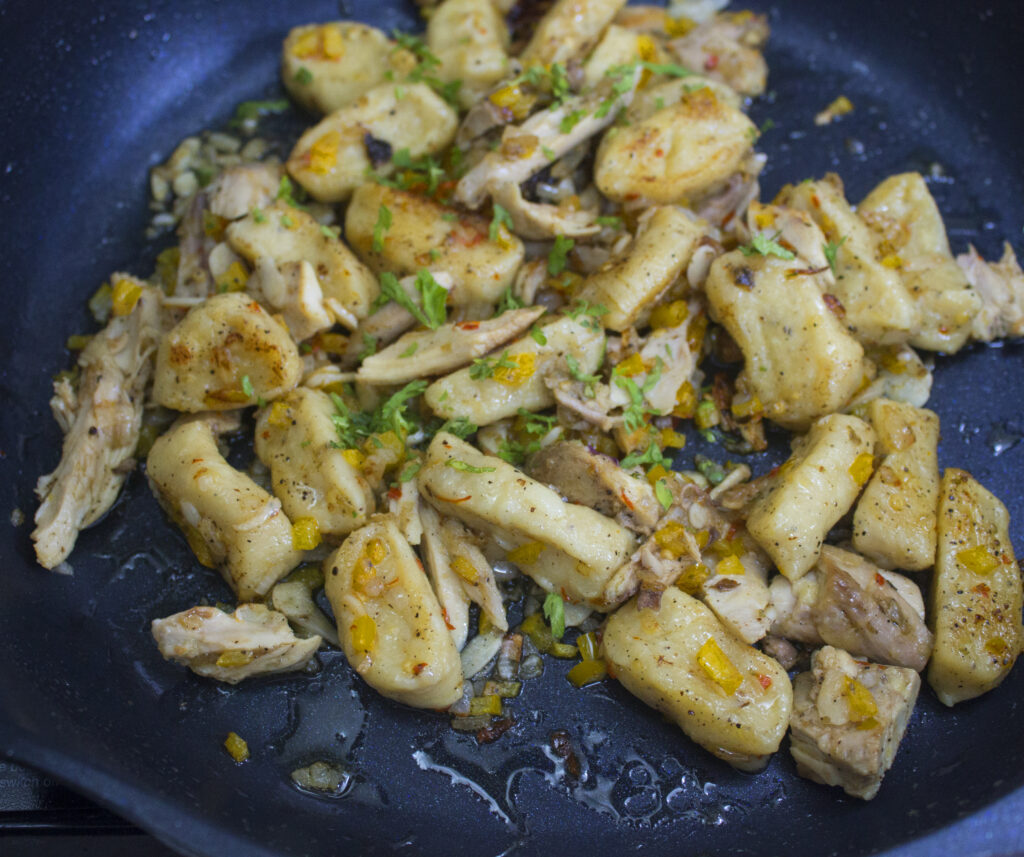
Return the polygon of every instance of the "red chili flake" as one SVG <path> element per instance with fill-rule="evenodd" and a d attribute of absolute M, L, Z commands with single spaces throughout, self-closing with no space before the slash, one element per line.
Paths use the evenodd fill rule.
<path fill-rule="evenodd" d="M 770 676 L 763 674 L 758 674 L 757 679 L 760 684 L 764 690 L 768 690 L 772 684 L 772 680 Z"/>
<path fill-rule="evenodd" d="M 988 585 L 984 583 L 979 583 L 971 589 L 971 591 L 984 597 L 988 597 L 990 594 L 990 589 Z"/>
<path fill-rule="evenodd" d="M 876 572 L 874 576 L 875 583 L 880 586 L 884 586 L 886 582 L 885 578 L 880 573 Z"/>
<path fill-rule="evenodd" d="M 634 510 L 634 504 L 630 500 L 627 495 L 625 489 L 622 489 L 620 493 L 620 498 L 625 505 L 631 510 Z"/>
<path fill-rule="evenodd" d="M 248 304 L 247 308 L 254 312 L 262 312 L 262 308 L 258 302 L 253 301 Z"/>
<path fill-rule="evenodd" d="M 455 504 L 461 503 L 467 501 L 471 499 L 472 495 L 467 495 L 463 497 L 459 498 L 451 498 L 436 494 L 433 495 L 439 500 Z"/>
<path fill-rule="evenodd" d="M 455 630 L 455 626 L 451 624 L 448 613 L 447 608 L 442 608 L 443 619 L 447 628 L 451 631 Z"/>
<path fill-rule="evenodd" d="M 393 500 L 397 500 L 401 499 L 402 495 L 402 489 L 398 486 L 393 486 L 389 488 L 387 494 L 388 498 Z"/>
<path fill-rule="evenodd" d="M 819 208 L 821 207 L 820 199 L 816 193 L 811 195 L 811 201 L 814 207 Z"/>
<path fill-rule="evenodd" d="M 657 148 L 655 151 L 655 155 L 658 157 L 663 157 L 664 155 L 664 150 L 661 148 Z"/>
<path fill-rule="evenodd" d="M 710 54 L 706 59 L 704 63 L 704 70 L 711 71 L 718 67 L 719 62 L 719 58 L 717 54 Z"/>
<path fill-rule="evenodd" d="M 424 662 L 414 664 L 413 670 L 413 674 L 418 676 L 423 670 L 427 668 L 428 664 Z"/>
<path fill-rule="evenodd" d="M 456 327 L 462 330 L 466 330 L 470 331 L 475 330 L 479 327 L 479 322 L 475 321 L 464 321 L 456 324 Z"/>

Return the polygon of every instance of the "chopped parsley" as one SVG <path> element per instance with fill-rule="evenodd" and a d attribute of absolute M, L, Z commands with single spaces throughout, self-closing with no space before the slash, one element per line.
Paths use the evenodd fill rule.
<path fill-rule="evenodd" d="M 622 229 L 624 224 L 622 218 L 615 216 L 600 216 L 596 218 L 596 224 L 606 227 L 617 229 Z"/>
<path fill-rule="evenodd" d="M 433 193 L 437 188 L 440 180 L 444 174 L 444 170 L 436 160 L 428 155 L 417 158 L 412 158 L 409 148 L 403 148 L 394 152 L 391 159 L 394 166 L 406 172 L 404 180 L 399 183 L 400 189 L 407 190 L 422 182 L 426 182 L 428 193 Z"/>
<path fill-rule="evenodd" d="M 534 325 L 530 329 L 529 333 L 531 337 L 538 345 L 545 346 L 548 341 L 546 336 L 542 330 Z"/>
<path fill-rule="evenodd" d="M 295 187 L 288 175 L 282 175 L 276 196 L 276 199 L 280 199 L 286 202 L 291 207 L 304 210 L 304 206 L 302 204 L 305 200 L 305 194 L 303 190 Z"/>
<path fill-rule="evenodd" d="M 308 85 L 313 82 L 314 77 L 311 71 L 303 65 L 296 72 L 294 76 L 294 81 L 301 85 Z"/>
<path fill-rule="evenodd" d="M 252 218 L 256 223 L 261 224 L 266 222 L 267 218 L 264 212 L 258 207 L 253 207 L 250 212 Z"/>
<path fill-rule="evenodd" d="M 472 465 L 467 462 L 457 459 L 447 459 L 446 466 L 461 472 L 476 474 L 494 472 L 496 468 L 487 466 L 483 467 L 477 467 Z"/>
<path fill-rule="evenodd" d="M 776 240 L 782 232 L 779 232 L 770 237 L 765 233 L 757 233 L 753 235 L 751 244 L 738 247 L 744 256 L 751 256 L 756 253 L 766 256 L 773 256 L 785 260 L 795 259 L 795 254 L 781 245 Z"/>
<path fill-rule="evenodd" d="M 498 368 L 517 369 L 517 364 L 508 358 L 508 352 L 506 349 L 500 357 L 493 359 L 483 358 L 475 359 L 469 368 L 470 379 L 477 380 L 491 379 Z"/>
<path fill-rule="evenodd" d="M 565 357 L 571 377 L 584 385 L 584 395 L 588 398 L 594 398 L 595 394 L 594 388 L 594 384 L 600 382 L 600 376 L 584 373 L 575 357 L 570 354 L 566 354 Z"/>
<path fill-rule="evenodd" d="M 586 114 L 584 110 L 576 110 L 570 112 L 561 119 L 559 127 L 562 134 L 569 134 Z"/>
<path fill-rule="evenodd" d="M 410 461 L 405 467 L 399 476 L 399 482 L 404 483 L 409 481 L 417 475 L 422 466 L 420 461 Z"/>
<path fill-rule="evenodd" d="M 663 479 L 659 479 L 655 484 L 654 489 L 656 497 L 663 508 L 666 511 L 671 507 L 674 500 L 673 494 Z"/>
<path fill-rule="evenodd" d="M 724 480 L 726 473 L 721 465 L 709 458 L 698 453 L 694 458 L 695 465 L 698 471 L 707 478 L 712 485 L 716 485 L 720 483 Z"/>
<path fill-rule="evenodd" d="M 390 272 L 383 272 L 380 277 L 381 296 L 378 300 L 381 306 L 389 300 L 403 307 L 422 324 L 433 331 L 446 321 L 446 306 L 447 292 L 426 269 L 422 269 L 416 274 L 415 287 L 421 296 L 422 306 L 418 305 L 406 292 L 395 275 Z"/>
<path fill-rule="evenodd" d="M 237 107 L 233 118 L 229 124 L 235 128 L 253 123 L 263 115 L 281 113 L 287 110 L 291 104 L 285 99 L 277 99 L 275 100 L 257 100 L 241 102 Z"/>
<path fill-rule="evenodd" d="M 242 391 L 247 398 L 253 398 L 255 394 L 254 388 L 250 378 L 248 375 L 243 375 L 241 379 L 241 387 Z"/>
<path fill-rule="evenodd" d="M 525 307 L 525 303 L 519 299 L 513 294 L 511 286 L 510 285 L 505 290 L 495 310 L 494 317 L 499 316 L 508 311 Z"/>
<path fill-rule="evenodd" d="M 340 227 L 332 227 L 325 224 L 320 224 L 320 233 L 326 238 L 336 240 L 340 238 Z"/>
<path fill-rule="evenodd" d="M 565 632 L 565 626 L 564 603 L 560 595 L 556 593 L 548 593 L 543 604 L 543 612 L 550 625 L 552 635 L 556 640 L 560 640 Z"/>
<path fill-rule="evenodd" d="M 622 416 L 625 429 L 631 433 L 640 429 L 646 424 L 646 414 L 660 415 L 660 411 L 646 405 L 645 395 L 652 390 L 660 378 L 663 363 L 660 357 L 656 359 L 656 367 L 646 378 L 641 388 L 632 378 L 616 375 L 614 379 L 617 386 L 626 391 L 630 398 L 630 404 L 624 408 Z"/>
<path fill-rule="evenodd" d="M 830 268 L 834 275 L 836 267 L 837 252 L 846 240 L 848 236 L 843 236 L 837 241 L 830 241 L 823 245 L 823 251 Z"/>
<path fill-rule="evenodd" d="M 620 463 L 623 468 L 628 468 L 640 465 L 660 465 L 667 468 L 671 465 L 671 458 L 664 455 L 661 449 L 655 441 L 651 441 L 646 449 L 642 452 L 633 451 L 623 458 Z"/>
<path fill-rule="evenodd" d="M 358 447 L 362 441 L 375 434 L 392 431 L 401 438 L 405 438 L 414 426 L 413 420 L 406 412 L 407 401 L 420 395 L 427 387 L 426 381 L 418 380 L 409 383 L 390 397 L 378 410 L 373 412 L 355 411 L 349 408 L 342 397 L 333 392 L 329 394 L 335 407 L 335 413 L 331 418 L 338 436 L 338 441 L 330 443 L 333 448 L 345 449 Z"/>
<path fill-rule="evenodd" d="M 379 207 L 377 220 L 373 230 L 372 247 L 374 252 L 379 253 L 383 250 L 385 234 L 392 224 L 392 214 L 386 205 L 381 204 Z"/>
<path fill-rule="evenodd" d="M 523 408 L 519 408 L 517 412 L 519 416 L 523 419 L 523 430 L 532 435 L 542 436 L 548 434 L 557 423 L 557 416 L 553 415 L 545 415 L 533 413 Z"/>
<path fill-rule="evenodd" d="M 493 242 L 498 241 L 501 236 L 501 227 L 504 226 L 511 231 L 513 228 L 513 222 L 511 216 L 507 210 L 496 202 L 493 206 L 493 216 L 489 228 L 489 239 Z"/>
<path fill-rule="evenodd" d="M 561 235 L 557 235 L 547 258 L 547 269 L 549 274 L 553 276 L 557 275 L 566 269 L 568 262 L 567 255 L 573 248 L 575 243 L 573 239 Z"/>
<path fill-rule="evenodd" d="M 596 320 L 609 312 L 608 308 L 600 304 L 591 304 L 584 299 L 577 298 L 572 305 L 566 312 L 568 316 L 582 325 L 593 330 L 600 329 L 600 325 Z"/>
<path fill-rule="evenodd" d="M 418 349 L 419 342 L 412 342 L 398 357 L 401 359 L 412 357 Z"/>
<path fill-rule="evenodd" d="M 378 341 L 375 337 L 363 331 L 362 336 L 363 348 L 357 356 L 360 361 L 376 353 Z"/>
<path fill-rule="evenodd" d="M 448 420 L 441 425 L 438 431 L 443 431 L 454 435 L 464 440 L 478 430 L 478 426 L 473 423 L 466 417 L 458 417 L 453 419 Z"/>
<path fill-rule="evenodd" d="M 555 161 L 557 158 L 557 154 L 553 150 L 546 146 L 542 145 L 540 150 L 547 160 L 551 161 Z"/>

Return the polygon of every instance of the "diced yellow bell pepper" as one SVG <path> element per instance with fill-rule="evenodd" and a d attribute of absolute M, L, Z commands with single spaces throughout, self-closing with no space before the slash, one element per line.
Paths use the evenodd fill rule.
<path fill-rule="evenodd" d="M 567 678 L 574 687 L 579 688 L 601 681 L 607 676 L 607 665 L 603 659 L 586 659 L 581 661 L 569 670 Z"/>
<path fill-rule="evenodd" d="M 874 469 L 874 459 L 871 453 L 863 452 L 858 455 L 848 469 L 849 474 L 853 478 L 857 485 L 864 485 L 870 477 Z"/>
<path fill-rule="evenodd" d="M 690 548 L 690 542 L 687 536 L 687 531 L 684 525 L 674 520 L 668 521 L 654 533 L 655 542 L 661 549 L 667 551 L 675 559 L 688 553 Z"/>
<path fill-rule="evenodd" d="M 956 558 L 957 562 L 971 572 L 980 575 L 988 575 L 999 566 L 999 561 L 983 544 L 957 551 Z"/>
<path fill-rule="evenodd" d="M 245 666 L 254 661 L 254 654 L 250 651 L 230 650 L 222 653 L 216 660 L 216 666 L 220 668 L 235 668 Z"/>
<path fill-rule="evenodd" d="M 657 306 L 652 312 L 650 318 L 650 324 L 653 329 L 664 329 L 677 327 L 689 318 L 689 307 L 686 301 L 678 300 Z"/>
<path fill-rule="evenodd" d="M 877 704 L 870 690 L 857 680 L 846 676 L 843 683 L 843 694 L 846 698 L 850 722 L 859 723 L 875 716 L 878 712 Z"/>
<path fill-rule="evenodd" d="M 350 627 L 352 645 L 356 652 L 362 654 L 372 654 L 375 648 L 377 633 L 376 623 L 371 616 L 364 614 L 356 618 Z"/>
<path fill-rule="evenodd" d="M 699 664 L 707 676 L 713 681 L 729 696 L 733 695 L 742 684 L 743 676 L 720 647 L 713 637 L 709 637 L 698 651 L 697 658 Z"/>
<path fill-rule="evenodd" d="M 544 542 L 536 541 L 531 541 L 517 547 L 507 552 L 507 559 L 517 565 L 530 565 L 536 562 L 545 548 Z"/>
<path fill-rule="evenodd" d="M 250 757 L 250 752 L 246 741 L 233 731 L 229 732 L 224 742 L 224 747 L 235 762 L 240 763 L 246 760 Z"/>
<path fill-rule="evenodd" d="M 309 170 L 319 175 L 326 175 L 336 166 L 338 151 L 341 141 L 340 133 L 335 130 L 330 130 L 317 139 L 312 145 L 309 152 L 310 159 Z"/>
<path fill-rule="evenodd" d="M 502 712 L 502 698 L 496 694 L 490 694 L 485 696 L 471 697 L 469 716 L 491 715 L 500 716 Z"/>
<path fill-rule="evenodd" d="M 451 568 L 458 576 L 470 583 L 473 584 L 478 583 L 480 576 L 479 572 L 469 559 L 461 555 L 456 555 L 451 560 Z"/>
<path fill-rule="evenodd" d="M 494 370 L 494 380 L 511 387 L 521 387 L 535 374 L 536 355 L 531 352 L 522 352 L 508 357 L 508 361 L 515 364 L 515 367 L 500 366 Z"/>
<path fill-rule="evenodd" d="M 332 60 L 338 59 L 342 57 L 344 53 L 344 44 L 341 32 L 336 26 L 326 25 L 321 28 L 323 52 L 325 58 Z"/>
<path fill-rule="evenodd" d="M 745 569 L 740 559 L 736 555 L 732 555 L 720 560 L 716 567 L 716 573 L 722 575 L 738 576 L 745 574 Z"/>
<path fill-rule="evenodd" d="M 639 353 L 634 353 L 617 365 L 615 369 L 615 374 L 626 377 L 633 377 L 647 371 L 647 369 L 642 358 Z"/>
<path fill-rule="evenodd" d="M 292 525 L 292 545 L 294 550 L 311 550 L 315 548 L 321 543 L 322 539 L 319 524 L 315 517 L 309 516 L 296 519 Z"/>
<path fill-rule="evenodd" d="M 700 593 L 703 584 L 710 576 L 710 571 L 704 563 L 695 563 L 684 570 L 675 583 L 678 588 L 690 595 L 694 596 Z"/>
<path fill-rule="evenodd" d="M 131 313 L 142 294 L 142 286 L 126 278 L 120 278 L 113 284 L 112 301 L 112 311 L 115 316 L 125 316 Z"/>
<path fill-rule="evenodd" d="M 577 637 L 576 644 L 579 650 L 581 658 L 585 661 L 598 659 L 599 655 L 599 646 L 597 634 L 594 632 L 590 632 L 581 634 Z"/>

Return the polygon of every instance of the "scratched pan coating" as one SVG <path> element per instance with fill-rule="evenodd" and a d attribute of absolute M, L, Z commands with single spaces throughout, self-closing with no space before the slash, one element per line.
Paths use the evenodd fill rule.
<path fill-rule="evenodd" d="M 55 775 L 186 852 L 218 855 L 299 854 L 615 854 L 641 847 L 648 854 L 706 854 L 862 855 L 914 839 L 1016 791 L 1003 817 L 1020 817 L 1024 803 L 1024 735 L 1014 720 L 1024 681 L 1019 668 L 997 692 L 948 712 L 926 690 L 879 798 L 867 805 L 797 778 L 785 750 L 757 777 L 738 773 L 708 756 L 612 682 L 575 692 L 563 679 L 568 663 L 552 662 L 513 705 L 519 724 L 501 740 L 485 748 L 451 732 L 444 717 L 401 708 L 362 687 L 337 652 L 322 652 L 320 674 L 263 680 L 227 690 L 161 660 L 147 632 L 149 621 L 205 598 L 229 600 L 227 588 L 195 563 L 136 473 L 108 518 L 79 538 L 72 578 L 48 574 L 34 566 L 27 527 L 2 527 L 0 589 L 0 748 Z M 154 251 L 140 237 L 147 214 L 146 168 L 164 159 L 183 135 L 225 121 L 238 101 L 275 94 L 279 42 L 291 25 L 339 16 L 335 4 L 186 0 L 145 4 L 113 0 L 94 13 L 88 4 L 58 3 L 40 17 L 29 3 L 0 3 L 0 67 L 6 90 L 0 194 L 6 241 L 0 264 L 6 299 L 0 342 L 0 509 L 34 511 L 33 480 L 54 467 L 60 438 L 46 407 L 50 375 L 66 365 L 65 338 L 91 328 L 83 301 L 114 268 L 148 273 Z M 1024 10 L 1002 1 L 957 16 L 937 3 L 752 3 L 771 14 L 770 94 L 753 108 L 755 121 L 774 120 L 759 146 L 769 154 L 764 196 L 788 181 L 837 169 L 855 201 L 884 176 L 910 168 L 928 172 L 956 253 L 972 240 L 986 256 L 998 252 L 1001 236 L 1021 235 L 1024 119 L 1019 88 L 1004 83 L 1020 65 Z M 1024 549 L 1024 448 L 1019 403 L 1024 393 L 1024 352 L 1010 344 L 940 360 L 931 405 L 942 417 L 941 463 L 967 467 L 1009 505 L 1018 549 Z M 288 782 L 288 771 L 320 758 L 345 761 L 352 775 L 342 798 L 303 795 Z M 416 27 L 412 7 L 360 0 L 341 13 L 383 26 Z M 583 761 L 584 775 L 574 782 L 545 750 L 551 732 L 568 730 Z M 842 92 L 854 101 L 856 112 L 822 130 L 811 117 Z M 220 746 L 230 729 L 247 738 L 254 757 L 236 767 Z M 764 470 L 779 449 L 752 464 Z"/>

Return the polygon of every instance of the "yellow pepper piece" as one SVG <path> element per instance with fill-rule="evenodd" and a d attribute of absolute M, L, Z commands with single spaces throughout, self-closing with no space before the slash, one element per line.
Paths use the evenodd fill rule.
<path fill-rule="evenodd" d="M 341 454 L 348 464 L 355 469 L 361 468 L 367 457 L 359 450 L 355 449 L 347 449 L 342 450 Z"/>
<path fill-rule="evenodd" d="M 697 402 L 697 395 L 692 383 L 688 381 L 684 381 L 677 390 L 676 395 L 676 405 L 672 411 L 672 415 L 681 418 L 692 418 L 696 412 Z"/>
<path fill-rule="evenodd" d="M 697 27 L 696 22 L 688 17 L 682 16 L 675 18 L 666 14 L 665 19 L 665 34 L 671 38 L 684 36 Z"/>
<path fill-rule="evenodd" d="M 324 26 L 321 31 L 324 57 L 332 60 L 339 59 L 344 53 L 344 45 L 341 32 L 337 27 L 331 26 Z"/>
<path fill-rule="evenodd" d="M 451 559 L 451 568 L 457 575 L 473 585 L 479 581 L 480 575 L 478 571 L 472 563 L 465 557 L 461 555 L 457 555 Z"/>
<path fill-rule="evenodd" d="M 510 387 L 519 387 L 525 384 L 535 373 L 536 354 L 529 352 L 522 352 L 508 357 L 507 361 L 515 364 L 515 367 L 499 366 L 494 372 L 493 379 Z"/>
<path fill-rule="evenodd" d="M 115 316 L 125 316 L 131 313 L 142 294 L 142 286 L 126 278 L 121 278 L 113 285 L 112 300 L 112 311 Z"/>
<path fill-rule="evenodd" d="M 317 139 L 310 148 L 310 161 L 309 168 L 313 173 L 324 175 L 330 172 L 336 165 L 338 151 L 341 141 L 340 133 L 334 130 L 330 130 Z"/>
<path fill-rule="evenodd" d="M 692 353 L 699 356 L 701 353 L 708 324 L 707 316 L 702 313 L 688 326 L 686 333 L 688 345 Z"/>
<path fill-rule="evenodd" d="M 731 404 L 730 408 L 733 415 L 740 419 L 756 416 L 762 414 L 764 409 L 759 397 L 754 394 L 751 398 L 743 400 L 734 399 Z"/>
<path fill-rule="evenodd" d="M 627 377 L 633 377 L 647 371 L 647 369 L 642 358 L 639 353 L 635 353 L 619 363 L 615 369 L 615 374 Z"/>
<path fill-rule="evenodd" d="M 207 543 L 198 529 L 186 523 L 182 525 L 183 532 L 190 547 L 199 562 L 205 567 L 213 569 L 217 565 L 213 557 L 210 549 Z"/>
<path fill-rule="evenodd" d="M 334 354 L 338 355 L 342 354 L 346 351 L 348 340 L 345 336 L 339 333 L 320 333 L 315 340 L 320 349 L 329 354 Z"/>
<path fill-rule="evenodd" d="M 470 700 L 470 716 L 489 715 L 500 715 L 502 712 L 502 700 L 500 696 L 496 694 L 490 694 L 485 696 L 473 697 Z"/>
<path fill-rule="evenodd" d="M 597 634 L 594 632 L 590 632 L 581 634 L 577 637 L 576 644 L 579 650 L 581 658 L 585 661 L 599 659 L 599 646 Z"/>
<path fill-rule="evenodd" d="M 233 731 L 229 732 L 224 742 L 224 747 L 235 762 L 240 763 L 246 761 L 250 756 L 250 752 L 246 741 Z"/>
<path fill-rule="evenodd" d="M 737 576 L 745 574 L 745 569 L 740 559 L 736 555 L 731 555 L 721 560 L 720 560 L 716 567 L 716 574 L 725 575 Z"/>
<path fill-rule="evenodd" d="M 646 479 L 652 486 L 656 485 L 659 480 L 667 476 L 669 472 L 661 463 L 653 465 L 646 475 Z"/>
<path fill-rule="evenodd" d="M 667 551 L 675 559 L 688 553 L 690 549 L 690 542 L 688 538 L 686 528 L 679 521 L 669 520 L 654 533 L 655 542 L 661 549 Z"/>
<path fill-rule="evenodd" d="M 843 695 L 846 697 L 850 722 L 859 723 L 875 717 L 878 712 L 877 704 L 870 690 L 857 680 L 846 676 L 843 683 Z"/>
<path fill-rule="evenodd" d="M 221 654 L 217 659 L 216 666 L 220 668 L 235 668 L 247 665 L 254 660 L 254 655 L 251 651 L 229 650 Z"/>
<path fill-rule="evenodd" d="M 544 542 L 536 541 L 531 541 L 517 547 L 507 552 L 507 559 L 517 565 L 530 565 L 536 562 L 545 548 Z"/>
<path fill-rule="evenodd" d="M 698 651 L 697 661 L 707 676 L 713 681 L 729 696 L 734 695 L 742 683 L 744 677 L 732 663 L 713 637 L 709 637 Z"/>
<path fill-rule="evenodd" d="M 695 563 L 684 570 L 675 583 L 678 588 L 692 596 L 698 595 L 704 583 L 710 576 L 710 571 L 704 563 Z"/>
<path fill-rule="evenodd" d="M 231 263 L 221 276 L 218 278 L 217 285 L 218 291 L 223 292 L 239 292 L 244 290 L 247 284 L 249 278 L 249 274 L 245 267 L 238 261 Z"/>
<path fill-rule="evenodd" d="M 292 547 L 296 550 L 311 550 L 317 547 L 322 541 L 319 524 L 316 518 L 310 516 L 298 518 L 292 525 Z"/>
<path fill-rule="evenodd" d="M 383 583 L 379 580 L 375 565 L 362 555 L 353 568 L 352 579 L 354 588 L 361 593 L 370 597 L 375 597 L 383 591 Z"/>
<path fill-rule="evenodd" d="M 510 112 L 515 119 L 520 120 L 525 119 L 529 114 L 537 100 L 538 96 L 534 94 L 524 92 L 519 85 L 510 84 L 500 88 L 489 96 L 489 100 L 496 106 Z"/>
<path fill-rule="evenodd" d="M 372 654 L 376 645 L 377 629 L 376 624 L 373 618 L 366 613 L 356 618 L 350 627 L 352 645 L 356 652 L 362 654 Z"/>
<path fill-rule="evenodd" d="M 657 306 L 651 313 L 650 324 L 653 329 L 664 329 L 677 327 L 686 321 L 689 316 L 689 307 L 686 301 L 678 300 Z"/>
<path fill-rule="evenodd" d="M 714 554 L 720 558 L 731 557 L 741 557 L 746 551 L 741 536 L 735 536 L 731 538 L 723 538 L 718 540 L 711 545 L 711 549 Z"/>
<path fill-rule="evenodd" d="M 311 57 L 315 55 L 319 52 L 320 42 L 320 34 L 317 29 L 313 29 L 304 33 L 296 39 L 292 49 L 293 55 L 298 58 L 303 59 Z"/>
<path fill-rule="evenodd" d="M 382 539 L 378 538 L 372 538 L 367 543 L 365 550 L 367 558 L 374 564 L 378 564 L 384 561 L 389 553 L 389 549 Z"/>
<path fill-rule="evenodd" d="M 898 269 L 903 266 L 903 262 L 900 256 L 893 253 L 891 253 L 886 255 L 880 260 L 882 265 L 888 268 L 894 269 Z"/>
<path fill-rule="evenodd" d="M 677 432 L 670 428 L 665 428 L 661 430 L 659 437 L 659 446 L 663 448 L 675 448 L 680 449 L 686 446 L 686 436 Z"/>
<path fill-rule="evenodd" d="M 874 459 L 871 453 L 864 452 L 858 455 L 848 469 L 849 474 L 854 480 L 858 486 L 864 485 L 870 477 L 874 468 Z"/>
<path fill-rule="evenodd" d="M 983 575 L 988 575 L 1000 565 L 999 560 L 983 545 L 976 546 L 959 551 L 956 555 L 957 562 L 974 574 Z"/>
<path fill-rule="evenodd" d="M 285 403 L 278 401 L 271 405 L 267 420 L 270 425 L 276 428 L 287 428 L 292 422 L 290 409 Z"/>
<path fill-rule="evenodd" d="M 567 678 L 574 687 L 579 688 L 603 680 L 607 675 L 607 666 L 605 660 L 593 659 L 585 659 L 571 668 L 567 674 Z"/>

